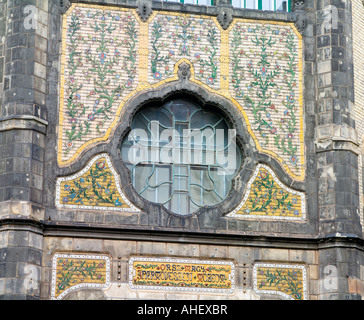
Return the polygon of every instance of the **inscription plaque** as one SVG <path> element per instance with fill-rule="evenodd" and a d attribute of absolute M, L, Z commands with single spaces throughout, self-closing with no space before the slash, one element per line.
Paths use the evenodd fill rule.
<path fill-rule="evenodd" d="M 129 259 L 129 284 L 132 289 L 165 290 L 194 291 L 210 292 L 231 293 L 235 290 L 235 266 L 232 261 L 214 260 L 204 260 L 173 258 L 132 257 Z"/>

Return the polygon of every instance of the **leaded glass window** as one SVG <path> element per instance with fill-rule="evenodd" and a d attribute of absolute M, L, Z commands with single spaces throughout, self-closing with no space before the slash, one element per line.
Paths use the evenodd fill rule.
<path fill-rule="evenodd" d="M 132 184 L 137 192 L 148 201 L 161 204 L 171 212 L 183 215 L 194 213 L 204 206 L 214 206 L 225 200 L 231 189 L 233 179 L 241 166 L 242 154 L 235 141 L 235 132 L 219 111 L 202 108 L 194 102 L 183 99 L 175 99 L 161 105 L 155 104 L 141 109 L 134 117 L 130 132 L 124 139 L 122 146 L 122 158 L 130 172 Z"/>

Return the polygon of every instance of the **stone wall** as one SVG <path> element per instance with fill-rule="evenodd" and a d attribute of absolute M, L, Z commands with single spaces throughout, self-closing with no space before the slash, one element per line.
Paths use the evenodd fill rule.
<path fill-rule="evenodd" d="M 0 35 L 1 39 L 0 44 L 0 85 L 1 83 L 0 90 L 0 104 L 2 100 L 3 80 L 4 69 L 5 55 L 5 44 L 6 26 L 7 28 L 6 22 L 6 18 L 5 18 L 7 14 L 6 12 L 7 8 L 7 1 L 4 0 L 0 2 Z"/>
<path fill-rule="evenodd" d="M 167 300 L 174 299 L 197 300 L 203 299 L 256 300 L 267 298 L 299 300 L 317 299 L 318 274 L 317 255 L 314 250 L 308 251 L 296 248 L 287 249 L 279 246 L 275 248 L 253 247 L 247 241 L 215 244 L 213 247 L 206 242 L 193 242 L 179 243 L 172 241 L 160 242 L 144 240 L 140 241 L 111 240 L 101 239 L 89 241 L 81 238 L 77 239 L 71 237 L 63 238 L 54 237 L 46 239 L 44 250 L 53 253 L 44 255 L 43 286 L 42 294 L 45 299 L 51 298 L 57 300 L 65 298 L 80 299 L 85 296 L 98 299 L 156 299 Z M 81 265 L 91 271 L 93 276 L 78 277 L 78 270 L 71 272 L 70 281 L 65 282 L 62 276 L 68 269 L 72 261 L 72 266 Z M 274 281 L 271 286 L 266 286 L 269 282 L 267 270 L 272 274 L 278 275 L 277 269 L 286 280 Z"/>

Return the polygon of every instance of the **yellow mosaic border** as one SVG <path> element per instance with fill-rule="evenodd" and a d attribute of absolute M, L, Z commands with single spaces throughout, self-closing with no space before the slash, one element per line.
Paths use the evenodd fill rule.
<path fill-rule="evenodd" d="M 174 77 L 169 78 L 152 85 L 147 82 L 148 74 L 148 56 L 149 52 L 148 47 L 149 22 L 158 14 L 187 17 L 193 16 L 195 14 L 185 14 L 177 12 L 170 12 L 154 11 L 146 22 L 142 21 L 135 9 L 129 9 L 117 7 L 98 5 L 80 4 L 74 3 L 64 16 L 62 38 L 62 54 L 60 102 L 60 117 L 58 147 L 58 165 L 62 167 L 72 164 L 86 148 L 95 143 L 108 140 L 120 119 L 120 115 L 124 105 L 131 98 L 139 92 L 148 89 L 155 89 L 167 83 L 178 80 L 177 71 L 180 64 L 184 62 L 191 65 L 191 81 L 203 87 L 209 92 L 220 95 L 230 100 L 241 112 L 246 122 L 248 132 L 252 137 L 256 145 L 257 151 L 271 156 L 278 160 L 289 176 L 298 181 L 303 181 L 305 176 L 304 138 L 303 85 L 303 38 L 293 23 L 289 22 L 262 20 L 255 20 L 254 23 L 280 25 L 289 27 L 294 31 L 298 38 L 299 45 L 298 49 L 299 59 L 298 67 L 299 77 L 299 102 L 300 124 L 300 157 L 301 167 L 300 174 L 293 173 L 289 166 L 273 151 L 264 149 L 261 147 L 257 138 L 251 127 L 248 117 L 242 106 L 229 94 L 229 34 L 234 25 L 239 22 L 253 22 L 249 19 L 235 18 L 231 25 L 225 31 L 221 26 L 216 17 L 212 17 L 205 15 L 200 15 L 209 18 L 214 21 L 220 32 L 221 37 L 220 56 L 220 84 L 220 90 L 216 91 L 205 84 L 194 78 L 195 73 L 191 62 L 185 58 L 180 60 L 175 66 L 174 73 Z M 114 120 L 103 137 L 90 140 L 83 144 L 69 160 L 63 161 L 61 157 L 62 153 L 62 138 L 61 134 L 63 126 L 64 77 L 64 73 L 66 54 L 66 41 L 67 19 L 68 17 L 76 7 L 83 7 L 104 9 L 120 11 L 128 11 L 133 13 L 137 20 L 140 26 L 139 32 L 140 36 L 139 55 L 140 59 L 139 76 L 139 86 L 122 100 L 116 113 Z"/>

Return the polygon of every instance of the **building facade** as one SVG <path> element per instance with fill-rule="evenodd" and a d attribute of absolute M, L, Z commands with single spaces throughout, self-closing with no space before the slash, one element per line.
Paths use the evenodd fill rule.
<path fill-rule="evenodd" d="M 364 5 L 361 0 L 253 1 L 164 1 L 130 0 L 81 1 L 39 0 L 23 1 L 1 0 L 0 5 L 0 93 L 0 299 L 88 299 L 186 299 L 249 300 L 272 299 L 315 300 L 361 300 L 364 293 L 363 183 L 364 86 L 364 59 L 362 53 L 364 18 Z"/>

